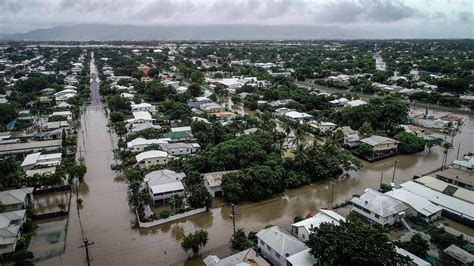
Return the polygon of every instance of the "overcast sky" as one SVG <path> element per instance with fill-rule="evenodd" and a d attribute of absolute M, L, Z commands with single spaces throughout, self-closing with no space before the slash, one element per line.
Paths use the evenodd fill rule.
<path fill-rule="evenodd" d="M 474 0 L 301 0 L 280 1 L 276 0 L 160 0 L 153 1 L 149 0 L 0 0 L 0 33 L 11 33 L 24 32 L 39 28 L 89 23 L 145 25 L 200 25 L 219 24 L 300 25 L 334 25 L 352 29 L 365 30 L 382 33 L 385 37 L 388 32 L 393 32 L 396 38 L 398 32 L 406 32 L 411 36 L 420 38 L 434 36 L 474 38 Z"/>

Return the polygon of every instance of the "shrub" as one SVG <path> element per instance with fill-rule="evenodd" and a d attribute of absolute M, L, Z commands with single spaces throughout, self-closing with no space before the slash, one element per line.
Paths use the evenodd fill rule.
<path fill-rule="evenodd" d="M 167 210 L 161 210 L 160 213 L 160 217 L 161 219 L 165 219 L 169 217 L 170 216 L 170 212 Z"/>

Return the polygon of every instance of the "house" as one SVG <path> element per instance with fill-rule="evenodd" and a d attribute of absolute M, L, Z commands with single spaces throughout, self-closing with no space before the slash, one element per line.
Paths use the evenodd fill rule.
<path fill-rule="evenodd" d="M 184 141 L 188 141 L 193 139 L 193 136 L 191 132 L 185 131 L 179 131 L 177 132 L 169 132 L 162 135 L 164 136 L 162 137 L 171 139 L 170 143 L 171 142 L 177 142 Z"/>
<path fill-rule="evenodd" d="M 33 200 L 33 193 L 34 187 L 30 187 L 28 188 L 16 189 L 14 190 L 0 191 L 0 203 L 5 207 L 5 211 L 15 211 L 19 210 L 24 209 L 25 206 L 32 205 L 34 201 Z"/>
<path fill-rule="evenodd" d="M 47 176 L 55 173 L 56 171 L 56 167 L 54 166 L 50 167 L 38 168 L 36 168 L 28 170 L 25 171 L 26 176 L 31 177 L 35 176 L 36 175 L 43 176 Z"/>
<path fill-rule="evenodd" d="M 127 123 L 133 125 L 145 123 L 154 123 L 152 122 L 156 120 L 152 118 L 151 114 L 147 111 L 135 111 L 131 113 L 133 114 L 133 118 L 127 120 Z"/>
<path fill-rule="evenodd" d="M 309 248 L 288 257 L 287 258 L 287 266 L 309 266 L 318 265 L 317 262 L 316 258 L 310 253 L 311 249 Z"/>
<path fill-rule="evenodd" d="M 123 98 L 125 98 L 129 100 L 133 100 L 135 96 L 133 94 L 125 92 L 124 92 L 119 95 Z"/>
<path fill-rule="evenodd" d="M 62 137 L 62 135 L 63 129 L 59 128 L 54 130 L 48 131 L 38 131 L 33 134 L 33 139 L 36 140 L 43 141 L 48 140 L 52 140 L 61 139 Z"/>
<path fill-rule="evenodd" d="M 57 116 L 61 116 L 64 117 L 69 121 L 71 121 L 73 119 L 73 115 L 71 111 L 55 111 L 57 112 L 53 112 L 50 116 L 49 114 L 49 117 Z"/>
<path fill-rule="evenodd" d="M 55 97 L 56 104 L 68 103 L 67 102 L 68 100 L 77 96 L 77 94 L 71 93 L 67 94 L 66 94 Z"/>
<path fill-rule="evenodd" d="M 307 250 L 308 248 L 304 243 L 278 226 L 273 226 L 268 228 L 260 230 L 257 234 L 258 241 L 257 245 L 263 257 L 265 257 L 272 265 L 279 266 L 287 266 L 287 258 L 304 250 Z"/>
<path fill-rule="evenodd" d="M 408 257 L 412 260 L 405 265 L 414 266 L 431 266 L 431 263 L 428 262 L 409 252 L 404 249 L 395 246 L 396 252 L 401 255 L 404 256 Z"/>
<path fill-rule="evenodd" d="M 229 170 L 231 171 L 227 171 L 211 172 L 202 174 L 201 177 L 203 178 L 205 187 L 206 187 L 210 194 L 214 197 L 223 194 L 221 184 L 222 186 L 222 179 L 224 175 L 235 172 L 238 172 L 238 170 Z"/>
<path fill-rule="evenodd" d="M 169 154 L 174 156 L 181 155 L 185 155 L 197 153 L 200 149 L 200 145 L 197 143 L 190 143 L 177 142 L 173 143 L 164 143 L 160 145 L 162 150 L 166 151 Z"/>
<path fill-rule="evenodd" d="M 308 240 L 312 228 L 319 228 L 321 223 L 328 223 L 339 224 L 339 221 L 345 221 L 344 217 L 330 210 L 326 210 L 322 209 L 322 210 L 312 217 L 308 218 L 296 223 L 292 224 L 292 234 L 294 235 L 299 239 L 304 242 Z"/>
<path fill-rule="evenodd" d="M 339 128 L 343 131 L 344 135 L 344 141 L 343 145 L 348 148 L 354 148 L 358 147 L 361 143 L 359 134 L 357 130 L 353 130 L 348 126 L 347 126 Z"/>
<path fill-rule="evenodd" d="M 222 124 L 222 122 L 226 122 L 234 120 L 237 116 L 235 113 L 227 111 L 223 111 L 225 112 L 220 112 L 212 113 L 213 117 L 214 115 Z"/>
<path fill-rule="evenodd" d="M 330 133 L 336 128 L 336 124 L 335 124 L 331 122 L 311 122 L 309 125 L 309 126 L 318 130 L 322 134 L 326 134 Z"/>
<path fill-rule="evenodd" d="M 453 244 L 443 250 L 444 255 L 445 254 L 454 261 L 463 265 L 473 264 L 474 260 L 474 255 L 457 246 Z"/>
<path fill-rule="evenodd" d="M 289 111 L 284 114 L 284 117 L 294 122 L 298 122 L 301 123 L 309 120 L 312 119 L 313 116 L 312 116 L 308 114 L 296 111 Z"/>
<path fill-rule="evenodd" d="M 167 163 L 175 157 L 168 154 L 168 153 L 163 151 L 157 150 L 150 150 L 152 151 L 148 151 L 142 152 L 135 156 L 138 165 L 142 169 L 157 165 L 163 165 Z"/>
<path fill-rule="evenodd" d="M 42 130 L 50 131 L 53 130 L 61 129 L 61 132 L 63 128 L 68 128 L 69 126 L 69 125 L 68 121 L 64 120 L 66 121 L 58 121 L 48 122 L 46 125 L 46 127 L 43 127 Z"/>
<path fill-rule="evenodd" d="M 206 97 L 197 97 L 188 101 L 188 105 L 191 109 L 192 108 L 200 109 L 200 106 L 204 104 L 210 103 L 214 102 L 213 101 Z"/>
<path fill-rule="evenodd" d="M 394 189 L 385 193 L 385 194 L 406 204 L 409 208 L 408 207 L 407 213 L 419 217 L 428 223 L 432 222 L 440 218 L 442 212 L 442 208 L 434 204 L 425 198 L 406 190 L 400 189 Z"/>
<path fill-rule="evenodd" d="M 37 141 L 25 142 L 6 144 L 0 145 L 0 155 L 5 154 L 23 153 L 32 152 L 37 152 L 45 150 L 54 150 L 60 148 L 61 148 L 62 144 L 61 140 L 51 140 L 47 141 Z"/>
<path fill-rule="evenodd" d="M 211 113 L 223 112 L 225 111 L 225 107 L 217 103 L 213 102 L 209 103 L 205 103 L 200 105 L 199 109 L 206 112 Z"/>
<path fill-rule="evenodd" d="M 348 104 L 349 100 L 345 98 L 339 98 L 341 99 L 336 99 L 328 102 L 335 106 L 344 106 L 347 102 Z"/>
<path fill-rule="evenodd" d="M 148 188 L 150 195 L 154 201 L 161 200 L 165 200 L 170 198 L 174 195 L 178 195 L 184 198 L 184 188 L 182 180 L 186 175 L 183 173 L 177 173 L 171 170 L 161 170 L 157 171 L 154 171 L 144 176 L 144 181 Z"/>
<path fill-rule="evenodd" d="M 66 95 L 71 94 L 77 95 L 76 87 L 72 86 L 72 87 L 64 89 L 64 90 L 54 93 L 54 97 L 57 97 L 55 98 Z"/>
<path fill-rule="evenodd" d="M 460 170 L 467 171 L 473 171 L 474 169 L 474 154 L 467 154 L 466 156 L 465 154 L 461 160 L 454 160 L 452 164 L 452 167 Z"/>
<path fill-rule="evenodd" d="M 404 183 L 400 184 L 401 188 L 411 192 L 425 198 L 434 204 L 442 208 L 442 216 L 446 217 L 450 219 L 474 228 L 474 204 L 468 202 L 448 195 L 412 181 L 409 181 Z"/>
<path fill-rule="evenodd" d="M 238 266 L 236 265 L 243 266 L 271 266 L 264 258 L 262 258 L 254 249 L 250 248 L 232 255 L 225 258 L 221 259 L 214 255 L 209 255 L 202 261 L 201 265 L 204 266 Z"/>
<path fill-rule="evenodd" d="M 362 100 L 351 100 L 353 101 L 349 101 L 344 104 L 345 107 L 354 107 L 366 104 L 368 103 Z"/>
<path fill-rule="evenodd" d="M 171 140 L 166 138 L 155 139 L 151 139 L 137 138 L 127 143 L 127 150 L 131 151 L 132 152 L 143 152 L 146 147 L 153 145 L 158 145 L 167 143 Z"/>
<path fill-rule="evenodd" d="M 157 113 L 156 112 L 155 106 L 152 105 L 148 103 L 140 103 L 138 104 L 131 104 L 131 108 L 132 112 L 143 111 L 149 112 L 149 113 L 153 114 Z"/>
<path fill-rule="evenodd" d="M 144 122 L 146 123 L 142 123 L 133 125 L 132 126 L 129 131 L 133 133 L 143 131 L 141 130 L 152 129 L 161 129 L 161 126 L 157 125 L 154 125 L 150 122 Z"/>
<path fill-rule="evenodd" d="M 144 76 L 148 76 L 148 73 L 151 68 L 145 65 L 140 65 L 138 68 L 138 70 L 142 72 Z"/>
<path fill-rule="evenodd" d="M 174 127 L 170 129 L 172 133 L 173 132 L 192 132 L 192 130 L 190 126 L 185 126 L 181 127 Z"/>
<path fill-rule="evenodd" d="M 392 225 L 396 223 L 401 222 L 408 208 L 409 207 L 402 202 L 389 196 L 368 187 L 361 196 L 352 198 L 351 201 L 352 206 L 351 211 L 356 213 L 362 216 L 367 218 L 370 224 L 378 224 L 382 226 Z"/>
<path fill-rule="evenodd" d="M 21 226 L 22 226 L 26 219 L 26 210 L 19 210 L 15 211 L 8 212 L 0 213 L 0 255 L 9 253 L 14 252 L 16 248 L 16 244 L 19 238 Z"/>
<path fill-rule="evenodd" d="M 30 154 L 26 156 L 21 165 L 21 166 L 25 171 L 28 170 L 32 169 L 36 167 L 44 167 L 59 166 L 61 163 L 62 155 L 61 153 L 47 154 L 42 155 L 39 151 L 36 153 Z"/>
<path fill-rule="evenodd" d="M 398 141 L 393 139 L 381 136 L 373 135 L 373 136 L 361 139 L 361 143 L 369 145 L 372 148 L 373 152 L 373 156 L 380 156 L 384 155 L 397 153 L 398 149 Z"/>

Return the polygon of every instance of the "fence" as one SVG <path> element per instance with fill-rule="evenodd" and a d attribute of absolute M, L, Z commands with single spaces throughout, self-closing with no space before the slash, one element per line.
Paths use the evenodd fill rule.
<path fill-rule="evenodd" d="M 33 192 L 34 195 L 37 195 L 50 193 L 64 191 L 71 190 L 71 185 L 67 184 L 59 187 L 46 188 L 42 189 L 35 189 Z"/>
<path fill-rule="evenodd" d="M 177 220 L 184 218 L 201 213 L 206 212 L 206 208 L 204 207 L 205 208 L 193 209 L 193 210 L 182 213 L 177 214 L 164 219 L 161 219 L 155 220 L 151 222 L 142 222 L 138 219 L 140 229 L 141 228 L 148 228 L 159 225 L 163 224 Z M 137 216 L 138 218 L 138 215 L 136 212 Z"/>

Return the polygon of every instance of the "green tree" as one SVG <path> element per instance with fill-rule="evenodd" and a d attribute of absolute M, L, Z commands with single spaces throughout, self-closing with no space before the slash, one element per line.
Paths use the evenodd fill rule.
<path fill-rule="evenodd" d="M 0 122 L 4 124 L 8 123 L 9 122 L 13 119 L 16 118 L 17 114 L 15 109 L 13 105 L 9 104 L 0 104 Z"/>
<path fill-rule="evenodd" d="M 325 265 L 398 265 L 406 263 L 409 259 L 400 255 L 395 251 L 395 247 L 388 238 L 382 231 L 363 226 L 362 224 L 352 221 L 345 221 L 337 225 L 330 223 L 323 223 L 318 227 L 313 228 L 306 245 L 311 249 L 310 253 Z"/>
<path fill-rule="evenodd" d="M 204 230 L 199 230 L 197 231 L 189 234 L 185 236 L 184 237 L 181 243 L 181 247 L 183 248 L 185 252 L 188 252 L 188 250 L 192 250 L 193 254 L 196 255 L 199 251 L 199 249 L 203 247 L 207 244 L 208 240 L 208 232 Z"/>
<path fill-rule="evenodd" d="M 202 94 L 202 90 L 200 85 L 197 83 L 191 83 L 193 84 L 189 85 L 188 90 L 190 94 L 194 97 L 197 97 L 201 95 Z"/>
<path fill-rule="evenodd" d="M 371 125 L 370 122 L 366 121 L 365 121 L 359 129 L 359 135 L 363 138 L 369 137 L 373 135 L 374 134 L 374 130 L 373 130 Z"/>
<path fill-rule="evenodd" d="M 249 240 L 243 229 L 238 229 L 235 234 L 235 235 L 232 236 L 230 241 L 233 249 L 241 251 L 252 247 L 255 243 L 253 241 Z"/>
<path fill-rule="evenodd" d="M 12 256 L 12 259 L 15 263 L 15 265 L 22 266 L 27 266 L 34 265 L 34 263 L 32 261 L 34 257 L 33 253 L 31 251 L 23 250 L 18 250 L 20 251 L 16 251 Z"/>
<path fill-rule="evenodd" d="M 425 141 L 421 138 L 416 136 L 415 134 L 406 132 L 399 132 L 394 138 L 400 142 L 398 146 L 399 150 L 403 153 L 410 154 L 418 152 L 423 151 L 423 150 L 425 146 Z"/>
<path fill-rule="evenodd" d="M 202 183 L 200 183 L 194 185 L 190 187 L 190 194 L 191 194 L 188 198 L 189 203 L 191 207 L 195 208 L 210 207 L 212 202 L 212 197 L 211 195 L 206 188 Z"/>

